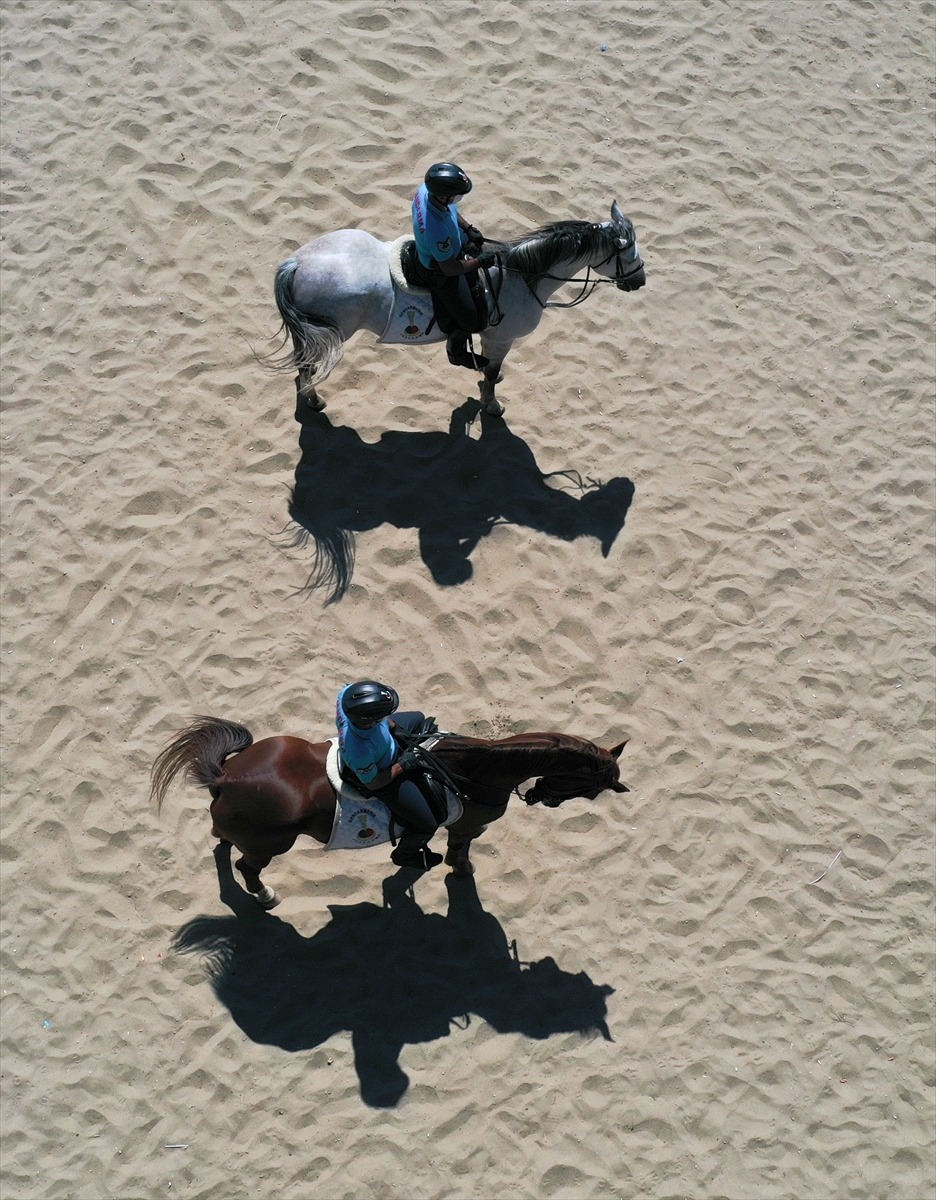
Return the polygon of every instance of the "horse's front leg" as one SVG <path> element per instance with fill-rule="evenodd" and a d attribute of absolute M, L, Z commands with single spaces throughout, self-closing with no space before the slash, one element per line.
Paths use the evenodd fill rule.
<path fill-rule="evenodd" d="M 475 869 L 470 860 L 469 854 L 472 837 L 466 836 L 456 836 L 450 831 L 448 837 L 448 844 L 444 862 L 452 868 L 452 874 L 459 877 L 469 877 L 474 874 Z"/>
<path fill-rule="evenodd" d="M 488 366 L 484 369 L 484 377 L 479 383 L 482 404 L 486 412 L 495 416 L 503 415 L 505 408 L 503 404 L 495 395 L 495 385 L 503 380 L 501 368 L 511 344 L 498 343 L 482 336 L 482 352 L 489 360 Z"/>
<path fill-rule="evenodd" d="M 469 858 L 471 841 L 485 832 L 489 823 L 500 818 L 506 810 L 506 804 L 494 807 L 479 805 L 469 801 L 464 804 L 463 815 L 448 828 L 448 845 L 445 860 L 446 864 L 452 867 L 452 874 L 459 877 L 468 877 L 473 875 L 475 869 Z"/>

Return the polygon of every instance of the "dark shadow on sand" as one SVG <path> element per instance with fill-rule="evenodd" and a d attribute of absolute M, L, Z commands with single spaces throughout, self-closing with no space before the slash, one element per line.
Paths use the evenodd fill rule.
<path fill-rule="evenodd" d="M 228 845 L 215 850 L 222 900 L 234 911 L 234 917 L 197 917 L 181 928 L 174 940 L 174 950 L 204 954 L 213 988 L 240 1028 L 254 1041 L 296 1051 L 312 1049 L 344 1029 L 351 1033 L 362 1099 L 372 1107 L 391 1107 L 399 1101 L 410 1082 L 397 1062 L 402 1046 L 447 1037 L 452 1021 L 469 1022 L 473 1013 L 501 1033 L 518 1032 L 539 1040 L 561 1032 L 599 1033 L 608 1039 L 606 998 L 614 989 L 593 983 L 585 973 L 564 973 L 550 956 L 529 965 L 520 962 L 497 919 L 483 910 L 473 880 L 446 877 L 449 900 L 446 916 L 421 911 L 411 889 L 417 873 L 402 869 L 383 881 L 384 904 L 328 905 L 332 921 L 309 939 L 301 936 L 293 926 L 260 908 L 233 878 Z"/>
<path fill-rule="evenodd" d="M 472 576 L 471 553 L 498 523 L 524 526 L 569 542 L 586 535 L 597 538 L 606 557 L 623 526 L 635 490 L 631 480 L 619 476 L 603 484 L 582 480 L 576 471 L 556 472 L 578 495 L 550 487 L 526 442 L 511 432 L 504 420 L 484 413 L 478 400 L 469 400 L 452 412 L 449 432 L 421 433 L 388 430 L 376 444 L 367 443 L 349 426 L 333 426 L 325 413 L 313 413 L 303 399 L 297 403 L 301 453 L 288 512 L 299 529 L 295 545 L 313 544 L 315 556 L 307 587 L 328 589 L 327 603 L 340 599 L 349 587 L 354 567 L 354 534 L 386 524 L 417 530 L 422 557 L 436 583 L 445 586 L 462 584 Z M 467 433 L 480 413 L 481 435 L 477 440 Z"/>

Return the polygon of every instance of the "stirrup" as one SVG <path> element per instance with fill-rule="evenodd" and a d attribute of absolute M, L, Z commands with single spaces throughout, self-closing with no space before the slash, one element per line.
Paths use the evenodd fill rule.
<path fill-rule="evenodd" d="M 406 847 L 401 843 L 391 852 L 391 861 L 397 866 L 413 868 L 424 871 L 430 870 L 442 863 L 443 855 L 432 851 L 425 845 L 416 848 Z"/>
<path fill-rule="evenodd" d="M 448 357 L 450 364 L 467 368 L 472 370 L 483 371 L 489 366 L 489 359 L 482 355 L 476 355 L 472 356 L 467 352 L 463 355 L 456 357 L 450 354 Z"/>
<path fill-rule="evenodd" d="M 449 362 L 453 365 L 459 366 L 474 370 L 483 371 L 489 364 L 489 359 L 479 353 L 475 354 L 468 347 L 467 338 L 457 349 L 451 345 L 451 338 L 447 344 L 447 354 Z"/>

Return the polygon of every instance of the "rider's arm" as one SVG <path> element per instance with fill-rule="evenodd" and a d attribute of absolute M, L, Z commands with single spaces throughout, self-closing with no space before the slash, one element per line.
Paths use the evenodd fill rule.
<path fill-rule="evenodd" d="M 364 785 L 369 792 L 376 792 L 387 786 L 394 779 L 400 774 L 402 769 L 398 763 L 394 763 L 388 768 L 379 772 L 369 781 Z"/>
<path fill-rule="evenodd" d="M 478 258 L 459 259 L 454 257 L 443 261 L 435 260 L 438 267 L 442 274 L 450 277 L 455 276 L 460 276 L 479 267 L 479 262 Z"/>

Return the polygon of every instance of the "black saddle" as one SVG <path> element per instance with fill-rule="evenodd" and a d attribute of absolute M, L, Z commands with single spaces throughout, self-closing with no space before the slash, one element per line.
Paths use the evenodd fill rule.
<path fill-rule="evenodd" d="M 410 240 L 403 244 L 400 256 L 401 267 L 406 281 L 410 286 L 426 288 L 430 287 L 430 283 L 425 279 L 428 274 L 422 266 L 416 253 L 415 240 Z"/>
<path fill-rule="evenodd" d="M 433 299 L 434 317 L 426 332 L 431 330 L 433 323 L 437 322 L 440 331 L 448 335 L 457 331 L 468 334 L 479 333 L 488 327 L 489 317 L 487 298 L 477 270 L 470 272 L 465 277 L 449 277 L 424 267 L 419 260 L 414 239 L 404 243 L 399 257 L 404 277 L 409 285 L 429 290 Z M 466 278 L 474 309 L 473 315 L 465 311 L 465 306 L 461 301 L 461 316 L 454 316 L 450 310 L 453 300 L 453 293 L 457 293 L 459 278 Z"/>

